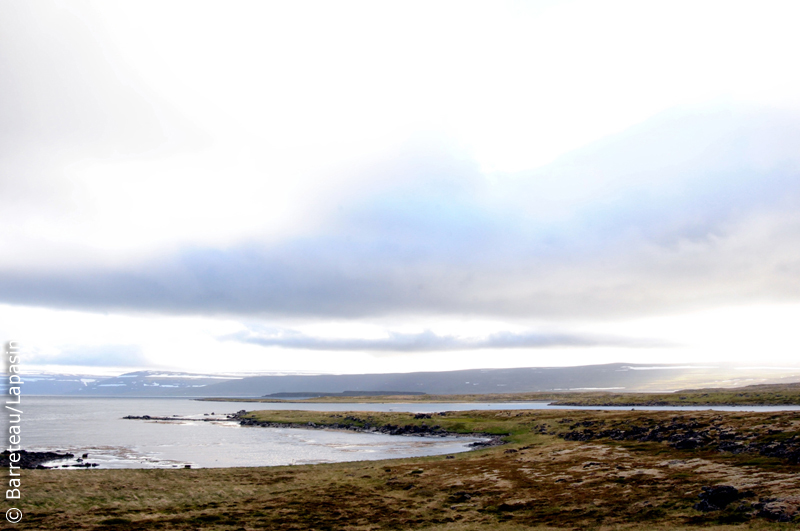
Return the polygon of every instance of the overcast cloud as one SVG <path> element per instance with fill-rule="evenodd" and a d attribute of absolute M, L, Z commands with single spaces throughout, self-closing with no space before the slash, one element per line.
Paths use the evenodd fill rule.
<path fill-rule="evenodd" d="M 629 321 L 749 308 L 756 317 L 766 304 L 783 316 L 794 315 L 800 298 L 800 75 L 791 65 L 800 40 L 793 23 L 800 8 L 792 1 L 753 5 L 710 2 L 381 3 L 321 3 L 43 2 L 0 5 L 0 247 L 0 304 L 40 309 L 43 321 L 59 311 L 153 319 L 216 319 L 225 333 L 204 332 L 203 357 L 225 353 L 266 371 L 274 361 L 253 357 L 280 349 L 335 352 L 345 367 L 358 364 L 349 353 L 408 353 L 415 367 L 428 367 L 419 354 L 468 350 L 571 349 L 564 363 L 591 361 L 599 348 L 619 348 L 657 361 L 656 345 L 683 345 L 666 324 L 643 330 L 621 327 Z M 87 328 L 85 345 L 57 337 L 24 338 L 66 365 L 156 361 L 159 328 L 153 324 L 148 340 L 93 340 Z M 378 337 L 330 331 L 342 325 L 381 328 Z M 180 368 L 194 355 L 188 351 L 169 362 Z M 710 336 L 691 347 L 693 358 L 712 341 Z M 123 344 L 132 350 L 102 350 L 106 344 Z M 468 328 L 477 321 L 487 323 L 478 335 Z M 301 370 L 318 359 L 297 357 Z M 749 337 L 765 341 L 754 325 Z"/>
<path fill-rule="evenodd" d="M 800 117 L 722 109 L 698 117 L 688 113 L 654 119 L 656 126 L 643 125 L 637 135 L 623 134 L 526 175 L 513 175 L 502 184 L 485 185 L 478 170 L 447 152 L 406 152 L 369 169 L 377 179 L 393 173 L 386 188 L 337 206 L 317 230 L 278 242 L 246 241 L 226 248 L 193 246 L 162 252 L 131 264 L 82 264 L 66 269 L 57 261 L 34 268 L 6 266 L 0 279 L 0 292 L 6 301 L 96 310 L 121 309 L 198 314 L 207 313 L 274 316 L 354 317 L 436 313 L 574 318 L 600 318 L 763 300 L 796 300 L 800 293 L 800 166 L 795 146 L 800 145 Z"/>

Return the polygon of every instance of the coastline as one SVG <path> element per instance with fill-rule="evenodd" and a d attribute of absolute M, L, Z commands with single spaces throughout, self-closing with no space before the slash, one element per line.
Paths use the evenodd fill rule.
<path fill-rule="evenodd" d="M 198 398 L 194 400 L 212 402 L 273 403 L 317 403 L 321 404 L 354 403 L 483 403 L 489 404 L 530 402 L 535 403 L 545 403 L 549 406 L 600 407 L 701 407 L 705 406 L 728 407 L 746 406 L 757 407 L 782 406 L 800 406 L 800 383 L 766 384 L 734 388 L 686 389 L 668 393 L 618 392 L 581 392 L 573 391 L 445 395 L 439 394 L 412 395 L 340 396 L 317 397 L 304 399 L 250 398 L 232 398 L 214 397 Z"/>
<path fill-rule="evenodd" d="M 272 410 L 239 414 L 247 423 L 321 429 L 370 430 L 370 425 L 423 426 L 458 433 L 487 433 L 504 440 L 505 444 L 451 455 L 289 466 L 191 469 L 94 470 L 75 473 L 41 470 L 28 471 L 30 528 L 94 528 L 112 519 L 125 529 L 230 529 L 375 529 L 375 522 L 388 529 L 496 529 L 545 528 L 646 530 L 684 528 L 784 530 L 787 522 L 800 522 L 800 412 L 759 413 L 557 410 L 517 410 L 456 412 L 418 417 L 413 413 L 280 411 Z M 714 495 L 722 493 L 731 495 L 716 505 Z M 87 496 L 96 510 L 86 511 Z"/>
<path fill-rule="evenodd" d="M 251 413 L 242 410 L 222 418 L 198 418 L 158 416 L 145 415 L 141 416 L 128 415 L 122 418 L 126 420 L 209 422 L 235 422 L 242 426 L 268 428 L 288 428 L 295 429 L 341 431 L 363 433 L 377 433 L 385 435 L 402 436 L 432 437 L 439 438 L 450 437 L 482 439 L 467 445 L 472 448 L 481 448 L 504 445 L 503 437 L 509 434 L 468 433 L 449 431 L 439 426 L 428 426 L 424 424 L 410 424 L 402 425 L 373 423 L 369 421 L 351 416 L 346 417 L 344 422 L 320 423 L 311 421 L 303 422 L 279 422 L 254 419 Z M 416 418 L 433 418 L 428 414 L 416 414 Z"/>

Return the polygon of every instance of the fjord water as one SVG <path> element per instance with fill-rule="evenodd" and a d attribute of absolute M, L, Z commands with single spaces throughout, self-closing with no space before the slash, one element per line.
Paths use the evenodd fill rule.
<path fill-rule="evenodd" d="M 456 437 L 430 438 L 324 430 L 284 429 L 241 427 L 238 423 L 224 420 L 224 415 L 243 409 L 258 409 L 249 404 L 230 402 L 200 402 L 187 399 L 138 398 L 23 397 L 22 448 L 32 451 L 53 451 L 74 453 L 76 457 L 89 453 L 88 462 L 97 463 L 100 468 L 128 468 L 181 467 L 187 464 L 198 467 L 266 466 L 381 459 L 444 454 L 465 451 L 474 439 Z M 122 419 L 126 415 L 177 416 L 204 419 L 212 412 L 221 420 L 209 422 L 183 421 L 148 421 Z M 274 409 L 299 409 L 282 407 Z"/>
<path fill-rule="evenodd" d="M 225 415 L 244 409 L 339 411 L 395 411 L 428 412 L 486 409 L 579 409 L 571 407 L 554 407 L 541 402 L 521 403 L 425 403 L 391 404 L 370 403 L 356 404 L 209 402 L 180 398 L 120 398 L 36 396 L 22 396 L 22 448 L 33 451 L 68 451 L 78 456 L 89 452 L 88 462 L 98 463 L 101 468 L 136 468 L 193 466 L 201 467 L 264 466 L 381 459 L 446 454 L 467 450 L 472 439 L 451 437 L 432 438 L 321 430 L 240 427 L 237 423 L 223 420 Z M 176 416 L 203 419 L 212 413 L 221 420 L 212 422 L 124 420 L 126 415 L 162 417 Z M 744 411 L 773 411 L 800 408 L 795 406 L 728 407 L 720 406 L 712 409 Z M 684 410 L 709 408 L 648 407 L 636 409 Z M 590 409 L 632 409 L 607 407 Z"/>

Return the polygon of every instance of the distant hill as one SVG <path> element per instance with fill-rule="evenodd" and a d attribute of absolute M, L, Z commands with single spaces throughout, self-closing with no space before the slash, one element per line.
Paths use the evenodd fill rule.
<path fill-rule="evenodd" d="M 296 398 L 342 397 L 358 397 L 381 396 L 403 396 L 416 395 L 425 396 L 427 393 L 406 391 L 345 391 L 340 393 L 299 392 L 289 392 L 273 393 L 263 396 L 266 398 L 277 398 L 281 399 Z"/>
<path fill-rule="evenodd" d="M 201 390 L 218 383 L 234 381 L 242 378 L 230 376 L 197 374 L 168 371 L 137 371 L 113 377 L 67 374 L 52 374 L 36 373 L 23 375 L 23 395 L 73 395 L 96 396 L 204 396 Z"/>
<path fill-rule="evenodd" d="M 783 371 L 753 368 L 661 365 L 614 364 L 563 367 L 461 370 L 457 371 L 342 375 L 279 375 L 235 376 L 156 371 L 138 371 L 110 378 L 75 375 L 24 375 L 24 395 L 207 397 L 260 397 L 277 394 L 325 395 L 348 393 L 385 394 L 387 389 L 400 390 L 404 393 L 451 394 L 473 394 L 605 390 L 619 392 L 651 392 L 710 387 L 724 388 L 757 384 L 786 383 L 800 380 L 800 369 Z"/>

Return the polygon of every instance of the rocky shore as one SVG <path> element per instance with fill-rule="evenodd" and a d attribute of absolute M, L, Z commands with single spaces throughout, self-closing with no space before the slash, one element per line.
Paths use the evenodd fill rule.
<path fill-rule="evenodd" d="M 20 450 L 14 453 L 20 454 L 20 460 L 15 464 L 23 469 L 48 469 L 57 467 L 44 466 L 43 463 L 59 460 L 70 459 L 76 457 L 71 453 L 43 452 L 31 452 L 24 450 Z M 99 466 L 95 463 L 85 462 L 83 458 L 78 458 L 75 464 L 70 464 L 61 465 L 61 467 L 66 467 L 89 468 Z M 9 458 L 10 452 L 6 450 L 0 453 L 0 467 L 8 467 L 10 463 Z M 86 453 L 84 457 L 89 456 Z"/>
<path fill-rule="evenodd" d="M 586 421 L 570 426 L 568 431 L 558 436 L 571 441 L 589 441 L 606 438 L 621 441 L 655 442 L 666 443 L 678 450 L 708 449 L 736 454 L 751 453 L 783 459 L 793 464 L 800 464 L 800 439 L 795 435 L 786 435 L 780 430 L 769 429 L 740 432 L 724 424 L 721 417 L 709 423 L 692 420 L 685 421 L 676 417 L 669 422 L 650 425 L 638 425 L 630 423 L 624 426 L 605 426 L 603 421 Z"/>
<path fill-rule="evenodd" d="M 386 435 L 414 435 L 420 437 L 461 437 L 480 438 L 485 440 L 469 443 L 469 448 L 486 448 L 503 444 L 503 436 L 484 433 L 458 433 L 450 432 L 435 424 L 430 426 L 426 424 L 419 425 L 407 424 L 402 426 L 394 424 L 375 425 L 365 419 L 352 416 L 343 417 L 342 422 L 336 422 L 329 424 L 320 424 L 309 422 L 303 424 L 260 421 L 241 417 L 247 412 L 242 409 L 229 417 L 238 420 L 242 426 L 257 426 L 263 428 L 296 428 L 322 430 L 343 430 L 364 433 L 380 433 Z M 413 418 L 420 419 L 432 419 L 433 415 L 426 413 L 417 413 Z"/>
<path fill-rule="evenodd" d="M 740 406 L 743 404 L 723 404 L 719 403 L 697 404 L 682 404 L 664 400 L 645 400 L 647 401 L 638 400 L 626 402 L 608 401 L 590 401 L 578 399 L 579 400 L 557 400 L 548 402 L 548 406 L 593 407 L 680 407 L 684 406 L 688 407 L 709 406 Z"/>
<path fill-rule="evenodd" d="M 287 428 L 337 430 L 351 431 L 363 433 L 377 433 L 389 435 L 433 437 L 457 437 L 478 438 L 485 439 L 468 444 L 472 448 L 480 448 L 496 446 L 504 444 L 501 436 L 482 433 L 473 433 L 467 434 L 450 432 L 437 425 L 396 425 L 392 424 L 376 425 L 364 419 L 352 416 L 344 417 L 342 422 L 327 424 L 320 424 L 312 422 L 302 423 L 286 423 L 261 421 L 244 417 L 246 410 L 241 410 L 236 413 L 227 415 L 223 418 L 191 418 L 175 416 L 171 417 L 150 416 L 148 415 L 138 416 L 128 415 L 122 419 L 135 420 L 217 422 L 227 420 L 237 422 L 243 426 L 247 426 L 271 428 Z M 421 413 L 414 416 L 418 419 L 424 419 L 433 418 L 431 414 Z"/>
<path fill-rule="evenodd" d="M 424 423 L 420 425 L 396 425 L 392 424 L 378 425 L 372 423 L 365 419 L 353 416 L 346 416 L 339 422 L 328 424 L 318 424 L 313 422 L 303 423 L 281 423 L 262 421 L 242 417 L 246 414 L 246 410 L 241 410 L 228 418 L 237 420 L 241 426 L 250 426 L 278 428 L 323 429 L 344 430 L 365 433 L 377 433 L 389 435 L 433 437 L 459 437 L 480 438 L 484 440 L 474 442 L 467 445 L 472 448 L 481 448 L 503 445 L 503 436 L 480 433 L 473 433 L 467 434 L 450 432 L 437 425 L 428 425 Z M 421 413 L 414 415 L 414 419 L 433 419 L 432 414 Z"/>
<path fill-rule="evenodd" d="M 156 416 L 144 415 L 140 416 L 128 415 L 121 418 L 128 420 L 143 420 L 166 421 L 181 421 L 204 422 L 216 422 L 230 420 L 237 420 L 236 415 L 227 415 L 223 418 L 218 416 L 204 418 L 182 417 L 177 415 L 173 416 Z"/>
<path fill-rule="evenodd" d="M 706 401 L 684 402 L 673 400 L 644 400 L 622 401 L 608 401 L 586 400 L 578 399 L 576 400 L 557 400 L 548 402 L 548 406 L 592 407 L 637 407 L 641 408 L 656 407 L 685 408 L 689 410 L 704 407 L 734 407 L 745 408 L 749 406 L 790 405 L 798 405 L 788 401 L 788 403 L 766 404 L 753 401 L 730 402 L 720 401 Z"/>

